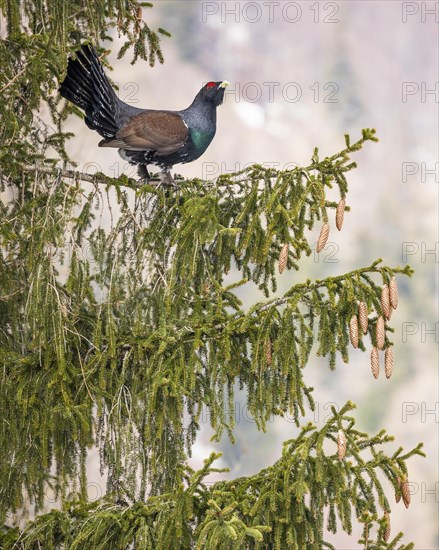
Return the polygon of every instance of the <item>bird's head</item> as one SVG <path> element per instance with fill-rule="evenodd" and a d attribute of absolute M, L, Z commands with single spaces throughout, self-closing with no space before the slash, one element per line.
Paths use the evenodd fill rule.
<path fill-rule="evenodd" d="M 226 81 L 222 81 L 216 82 L 211 81 L 206 83 L 200 91 L 198 95 L 202 95 L 203 99 L 213 103 L 216 107 L 222 104 L 224 99 L 225 88 L 230 84 Z"/>

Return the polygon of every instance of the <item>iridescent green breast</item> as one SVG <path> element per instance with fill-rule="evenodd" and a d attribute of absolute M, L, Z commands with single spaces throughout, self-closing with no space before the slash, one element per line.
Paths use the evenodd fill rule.
<path fill-rule="evenodd" d="M 190 135 L 196 151 L 198 155 L 202 155 L 211 142 L 216 132 L 204 132 L 190 128 Z"/>

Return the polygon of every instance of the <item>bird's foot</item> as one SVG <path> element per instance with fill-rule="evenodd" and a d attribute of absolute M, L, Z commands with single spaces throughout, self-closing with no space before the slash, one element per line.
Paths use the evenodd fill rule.
<path fill-rule="evenodd" d="M 177 187 L 176 182 L 168 169 L 162 169 L 161 173 L 155 174 L 150 174 L 148 170 L 147 165 L 140 164 L 138 167 L 139 184 L 158 184 L 158 186 L 164 186 Z"/>
<path fill-rule="evenodd" d="M 166 186 L 177 187 L 177 185 L 169 170 L 165 169 L 161 171 L 160 178 L 161 184 L 162 184 Z"/>
<path fill-rule="evenodd" d="M 150 174 L 147 168 L 147 165 L 140 164 L 137 169 L 137 173 L 139 177 L 138 183 L 141 185 L 145 185 L 150 183 L 153 179 Z"/>

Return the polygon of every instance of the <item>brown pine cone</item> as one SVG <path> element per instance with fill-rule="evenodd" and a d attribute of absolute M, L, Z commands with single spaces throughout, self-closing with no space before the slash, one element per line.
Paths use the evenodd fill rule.
<path fill-rule="evenodd" d="M 209 282 L 207 281 L 205 281 L 203 282 L 202 291 L 205 295 L 206 294 L 209 292 L 210 288 Z"/>
<path fill-rule="evenodd" d="M 383 538 L 385 542 L 388 542 L 391 532 L 391 528 L 390 515 L 386 510 L 384 513 L 384 516 L 386 520 L 386 525 L 385 530 L 383 536 Z"/>
<path fill-rule="evenodd" d="M 381 350 L 384 348 L 385 340 L 385 324 L 383 316 L 379 316 L 377 320 L 376 327 L 376 338 L 377 348 Z"/>
<path fill-rule="evenodd" d="M 273 364 L 272 363 L 272 343 L 270 338 L 268 336 L 265 341 L 265 353 L 266 363 L 269 365 Z"/>
<path fill-rule="evenodd" d="M 390 302 L 393 309 L 396 309 L 398 305 L 398 289 L 395 277 L 394 276 L 390 279 L 389 288 Z"/>
<path fill-rule="evenodd" d="M 389 319 L 390 315 L 390 308 L 391 310 L 390 299 L 389 288 L 387 284 L 384 284 L 382 288 L 381 297 L 381 306 L 383 314 L 386 319 Z"/>
<path fill-rule="evenodd" d="M 343 197 L 339 202 L 336 209 L 336 226 L 339 231 L 342 229 L 343 221 L 344 221 L 345 205 L 345 200 Z"/>
<path fill-rule="evenodd" d="M 406 477 L 400 480 L 400 485 L 402 497 L 405 507 L 408 508 L 410 504 L 411 500 L 410 488 L 408 478 Z"/>
<path fill-rule="evenodd" d="M 279 255 L 278 269 L 280 274 L 282 274 L 286 267 L 288 258 L 289 244 L 285 243 L 282 248 Z"/>
<path fill-rule="evenodd" d="M 338 431 L 337 444 L 337 451 L 338 459 L 341 461 L 344 457 L 346 453 L 346 444 L 347 446 L 346 438 L 344 433 L 341 429 Z"/>
<path fill-rule="evenodd" d="M 350 339 L 351 343 L 354 348 L 358 348 L 359 339 L 358 324 L 358 319 L 356 315 L 353 315 L 350 320 L 349 327 L 349 331 Z"/>
<path fill-rule="evenodd" d="M 373 346 L 371 353 L 371 368 L 374 378 L 377 379 L 379 375 L 380 366 L 379 365 L 379 353 L 377 348 Z"/>
<path fill-rule="evenodd" d="M 329 235 L 329 231 L 330 229 L 329 225 L 326 221 L 322 226 L 317 243 L 316 249 L 317 253 L 320 253 L 324 248 L 326 244 Z"/>
<path fill-rule="evenodd" d="M 385 351 L 385 374 L 387 379 L 388 379 L 392 376 L 393 370 L 394 361 L 393 346 L 389 346 Z"/>
<path fill-rule="evenodd" d="M 359 324 L 364 335 L 367 333 L 368 325 L 368 321 L 367 306 L 365 302 L 361 301 L 359 304 L 358 312 Z"/>

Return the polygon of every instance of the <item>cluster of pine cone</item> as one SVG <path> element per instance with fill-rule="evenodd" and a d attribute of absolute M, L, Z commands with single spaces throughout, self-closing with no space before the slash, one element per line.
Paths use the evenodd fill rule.
<path fill-rule="evenodd" d="M 382 288 L 381 299 L 381 314 L 376 321 L 375 336 L 376 344 L 373 348 L 371 354 L 371 367 L 374 378 L 378 377 L 380 368 L 379 355 L 379 350 L 385 350 L 384 366 L 386 378 L 390 378 L 393 371 L 394 358 L 392 345 L 385 348 L 385 320 L 389 320 L 391 316 L 392 310 L 397 308 L 398 302 L 398 290 L 395 277 L 391 277 L 389 284 L 384 284 Z M 358 314 L 351 317 L 349 326 L 350 340 L 354 348 L 358 348 L 359 338 L 359 330 L 366 335 L 368 328 L 368 317 L 367 306 L 365 302 L 361 301 L 358 307 Z M 325 247 L 329 234 L 330 226 L 326 221 L 321 228 L 316 248 L 317 253 L 321 252 Z M 278 268 L 280 274 L 282 274 L 286 267 L 288 258 L 289 244 L 285 243 L 282 247 L 279 255 Z M 336 209 L 336 227 L 340 231 L 343 224 L 345 209 L 345 198 L 342 198 L 339 202 Z M 267 353 L 266 355 L 271 358 L 271 353 Z"/>
<path fill-rule="evenodd" d="M 393 309 L 396 309 L 398 304 L 398 289 L 395 277 L 391 277 L 389 284 L 383 284 L 381 295 L 381 313 L 378 317 L 375 328 L 375 345 L 371 352 L 371 367 L 374 378 L 378 377 L 380 368 L 379 361 L 379 350 L 385 349 L 385 355 L 384 362 L 386 379 L 392 376 L 394 359 L 392 346 L 385 347 L 385 321 L 390 319 Z M 349 325 L 350 340 L 353 347 L 357 349 L 359 341 L 359 329 L 365 335 L 368 329 L 368 319 L 367 306 L 365 302 L 361 301 L 358 307 L 358 314 L 352 316 Z"/>
<path fill-rule="evenodd" d="M 388 380 L 392 376 L 394 362 L 393 347 L 389 345 L 386 348 L 385 335 L 385 322 L 390 319 L 392 312 L 398 305 L 398 290 L 395 277 L 391 277 L 389 283 L 383 285 L 381 293 L 381 313 L 378 317 L 375 327 L 375 344 L 371 352 L 371 368 L 374 378 L 378 378 L 380 369 L 379 350 L 384 350 L 384 363 L 385 375 Z M 358 348 L 359 342 L 359 330 L 363 335 L 367 333 L 369 323 L 367 305 L 363 300 L 358 303 L 358 313 L 351 317 L 349 325 L 350 342 L 354 348 Z M 396 502 L 400 502 L 401 496 L 406 507 L 410 505 L 410 491 L 408 479 L 406 477 L 398 480 L 400 491 L 395 494 Z M 337 436 L 337 455 L 340 462 L 345 457 L 347 446 L 346 434 L 340 429 Z M 321 229 L 315 250 L 319 253 L 323 250 L 327 242 L 330 228 L 329 223 L 325 222 Z M 280 250 L 278 267 L 280 275 L 285 270 L 288 258 L 289 246 L 286 242 Z M 345 201 L 343 197 L 337 205 L 336 214 L 336 227 L 340 231 L 343 224 L 345 208 Z M 383 537 L 386 542 L 390 539 L 390 514 L 385 510 L 384 515 L 384 530 Z M 265 348 L 265 352 L 268 364 L 271 364 L 271 343 L 268 339 Z"/>

